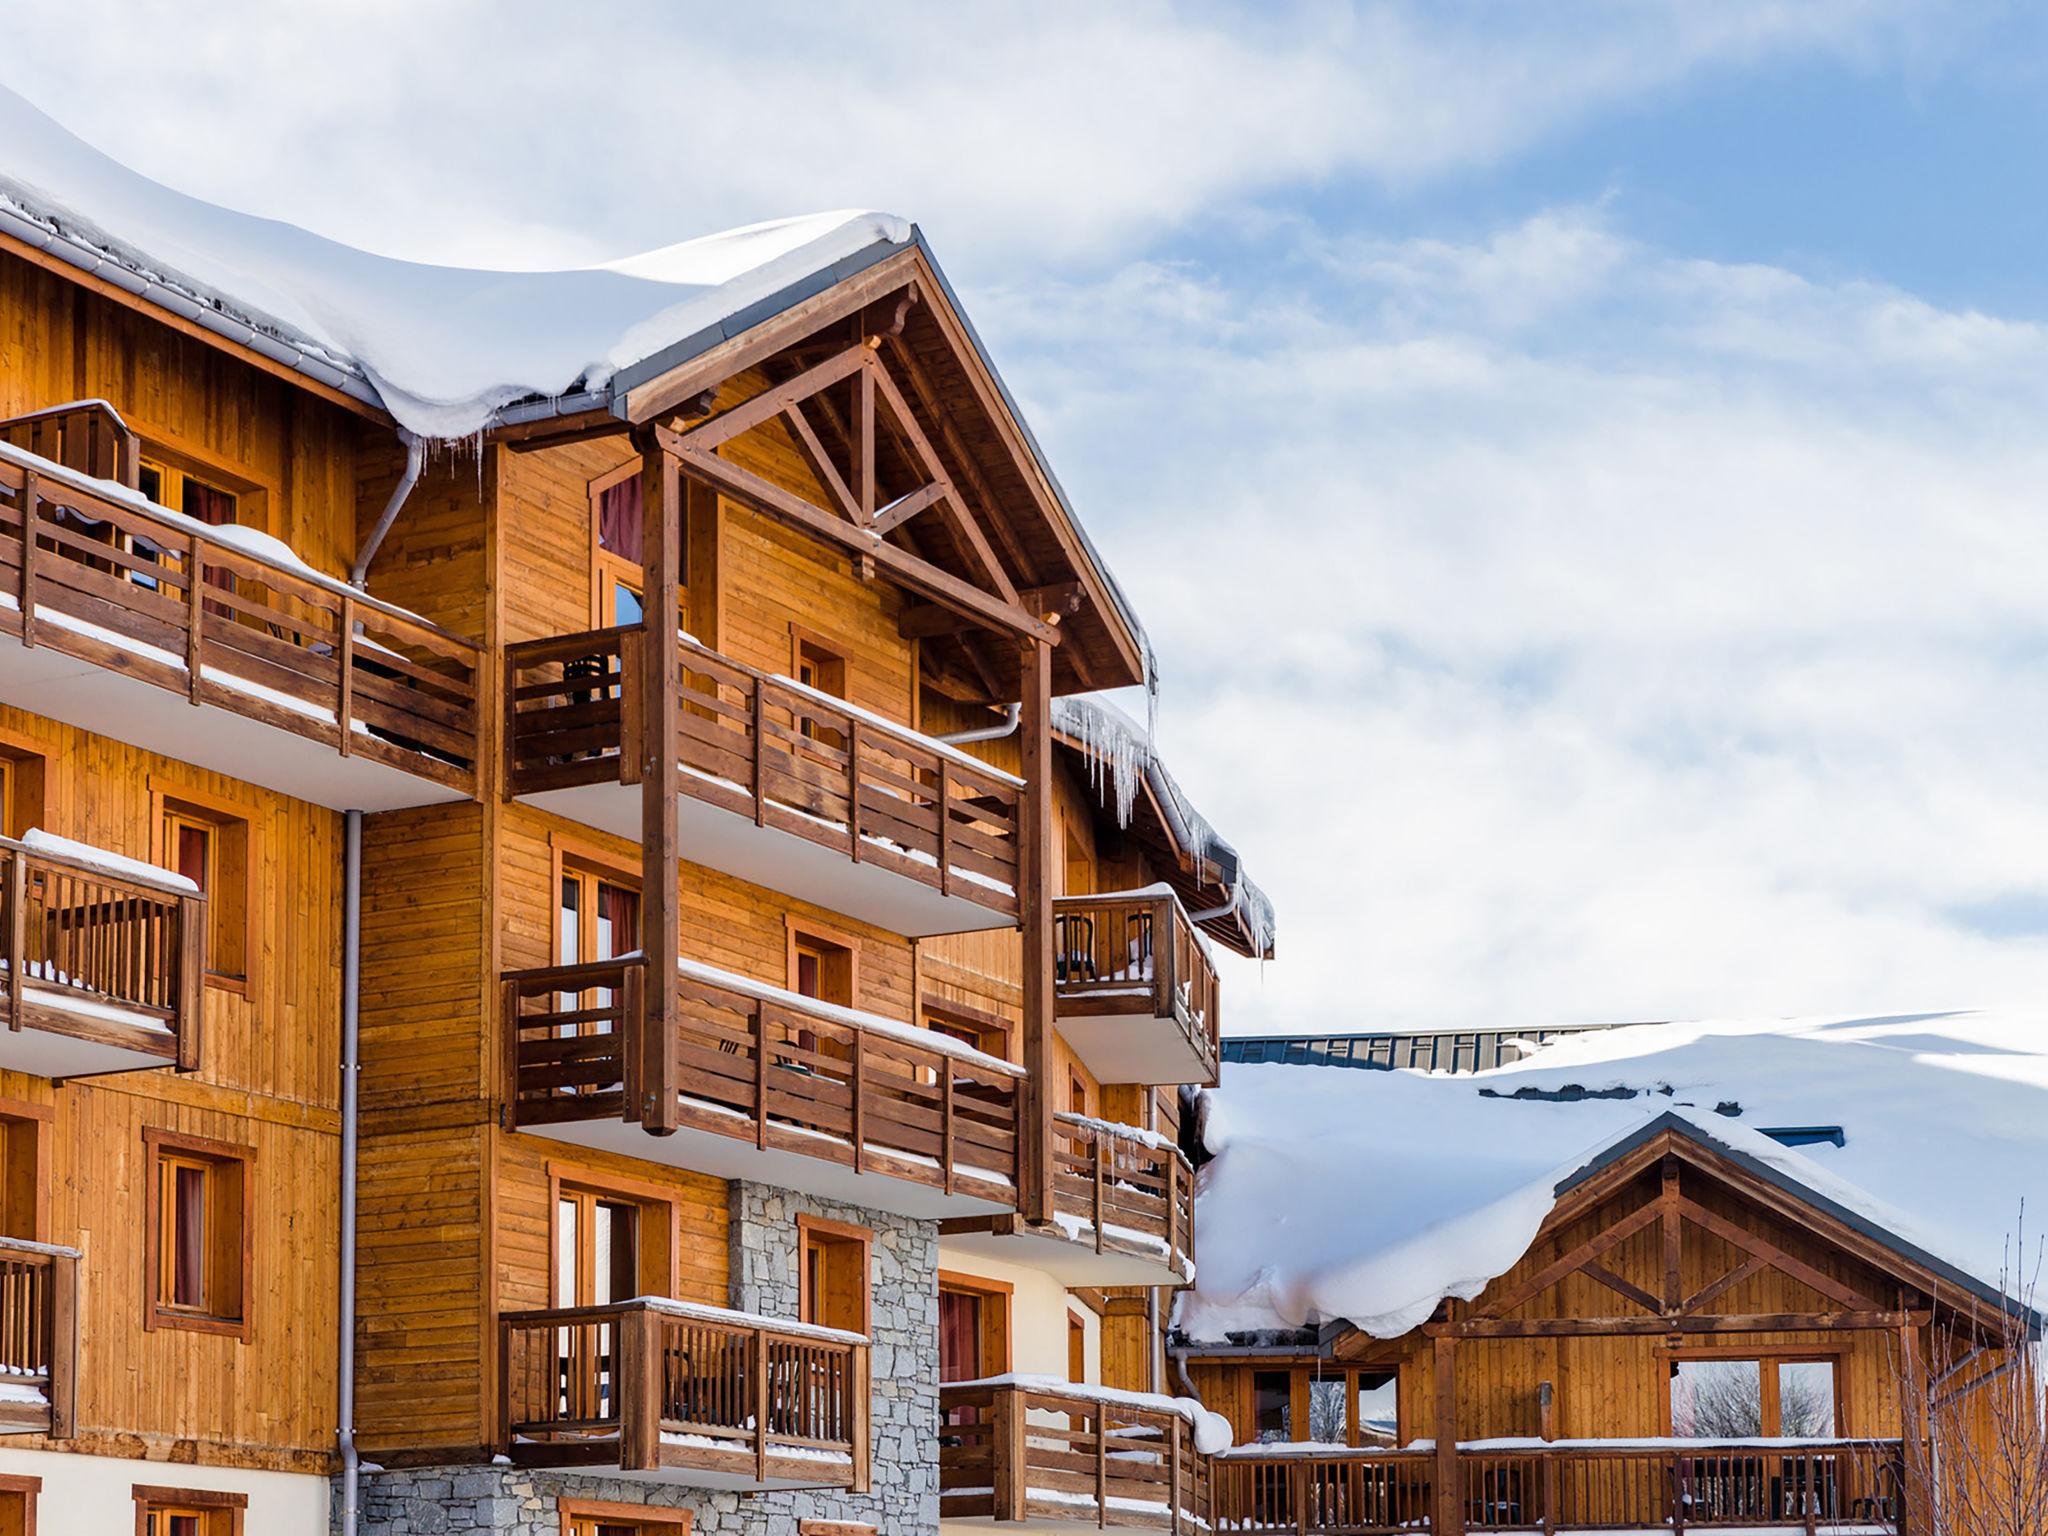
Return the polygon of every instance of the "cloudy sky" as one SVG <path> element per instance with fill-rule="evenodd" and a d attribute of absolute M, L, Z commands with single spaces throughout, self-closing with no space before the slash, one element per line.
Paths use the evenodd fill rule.
<path fill-rule="evenodd" d="M 919 220 L 1154 636 L 1166 675 L 1161 737 L 1179 776 L 1279 903 L 1282 959 L 1229 975 L 1232 1028 L 1356 1028 L 1927 1006 L 2026 999 L 2048 986 L 2048 188 L 2048 30 L 2026 7 L 1880 0 L 1378 5 L 819 5 L 251 4 L 136 10 L 92 1 L 10 14 L 5 79 L 96 144 L 175 186 L 397 255 L 518 267 L 580 263 L 784 213 L 868 205 Z"/>

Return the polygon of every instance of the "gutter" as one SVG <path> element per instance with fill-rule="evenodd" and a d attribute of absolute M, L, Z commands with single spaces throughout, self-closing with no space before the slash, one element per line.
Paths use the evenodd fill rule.
<path fill-rule="evenodd" d="M 406 428 L 400 426 L 398 434 L 406 449 L 405 467 L 377 522 L 365 541 L 351 569 L 349 583 L 358 589 L 364 589 L 368 569 L 401 509 L 420 479 L 424 462 L 424 441 Z"/>
<path fill-rule="evenodd" d="M 340 1536 L 357 1536 L 359 1525 L 359 1487 L 360 1459 L 355 1440 L 356 1212 L 357 1203 L 361 854 L 362 811 L 345 812 L 342 985 L 340 1257 L 339 1262 L 338 1442 L 342 1465 Z"/>

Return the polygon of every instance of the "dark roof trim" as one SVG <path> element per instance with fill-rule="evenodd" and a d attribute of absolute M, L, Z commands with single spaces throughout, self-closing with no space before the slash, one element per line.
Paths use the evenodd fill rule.
<path fill-rule="evenodd" d="M 1748 1173 L 1825 1214 L 1927 1272 L 2003 1312 L 2017 1308 L 2032 1334 L 2039 1335 L 2045 1324 L 2041 1312 L 1930 1253 L 1864 1215 L 1847 1208 L 1807 1184 L 1710 1134 L 1707 1129 L 1672 1111 L 1666 1111 L 1608 1147 L 1558 1183 L 1553 1193 L 1560 1198 L 1602 1171 L 1621 1162 L 1666 1132 L 1681 1136 L 1729 1160 Z"/>

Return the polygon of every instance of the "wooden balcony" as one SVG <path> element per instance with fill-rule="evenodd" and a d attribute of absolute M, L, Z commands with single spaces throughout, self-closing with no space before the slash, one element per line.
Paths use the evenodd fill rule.
<path fill-rule="evenodd" d="M 0 1434 L 41 1433 L 63 1440 L 74 1435 L 78 1340 L 77 1250 L 0 1237 Z"/>
<path fill-rule="evenodd" d="M 1053 1123 L 1054 1220 L 1048 1225 L 1028 1225 L 1013 1217 L 947 1221 L 942 1229 L 945 1242 L 963 1252 L 1033 1265 L 1069 1286 L 1180 1286 L 1189 1283 L 1194 1273 L 1193 1170 L 1173 1143 L 1148 1132 L 1061 1113 Z"/>
<path fill-rule="evenodd" d="M 940 1519 L 948 1525 L 987 1526 L 1006 1523 L 1194 1533 L 1211 1528 L 1211 1458 L 1196 1452 L 1192 1426 L 1180 1412 L 1092 1395 L 1089 1388 L 1030 1381 L 946 1384 L 940 1387 Z"/>
<path fill-rule="evenodd" d="M 683 666 L 677 754 L 684 784 L 677 808 L 683 846 L 693 861 L 911 937 L 1014 926 L 1018 922 L 1018 835 L 1023 783 L 944 744 L 783 678 L 737 663 L 683 636 Z M 506 648 L 507 781 L 517 798 L 637 842 L 642 832 L 637 750 L 622 750 L 639 738 L 642 630 L 637 624 Z"/>
<path fill-rule="evenodd" d="M 660 993 L 634 959 L 511 973 L 503 977 L 507 1095 L 516 1129 L 728 1178 L 744 1178 L 921 1218 L 1008 1212 L 1016 1207 L 1021 1070 L 940 1036 L 871 1014 L 835 1008 L 742 977 L 685 962 L 662 1021 Z M 641 1049 L 671 1052 L 680 1089 L 676 1134 L 651 1137 L 638 1124 Z"/>
<path fill-rule="evenodd" d="M 1214 1085 L 1218 1071 L 1220 1018 L 1218 977 L 1191 920 L 1171 888 L 1163 884 L 1140 892 L 1059 897 L 1055 901 L 1055 1008 L 1060 1033 L 1100 1083 Z"/>
<path fill-rule="evenodd" d="M 866 1337 L 700 1306 L 644 1298 L 613 1306 L 516 1312 L 499 1317 L 500 1450 L 519 1466 L 586 1470 L 631 1478 L 724 1489 L 867 1488 L 869 1473 L 869 1346 Z"/>
<path fill-rule="evenodd" d="M 244 529 L 211 526 L 150 502 L 137 492 L 22 450 L 0 422 L 0 701 L 336 809 L 381 810 L 467 796 L 476 788 L 479 652 L 473 644 L 288 558 L 289 551 Z"/>
<path fill-rule="evenodd" d="M 1903 1464 L 1897 1440 L 1763 1441 L 1660 1441 L 1474 1442 L 1458 1447 L 1462 1526 L 1467 1532 L 1734 1529 L 1871 1533 L 1897 1531 L 1902 1514 Z M 1427 1530 L 1435 1523 L 1434 1486 L 1437 1458 L 1433 1450 L 1284 1451 L 1247 1447 L 1217 1458 L 1213 1474 L 1218 1528 L 1230 1531 L 1361 1536 Z"/>
<path fill-rule="evenodd" d="M 116 873 L 87 859 L 0 837 L 0 1045 L 0 1066 L 51 1079 L 168 1066 L 190 1071 L 199 1066 L 206 908 L 204 898 L 179 885 L 134 873 Z"/>

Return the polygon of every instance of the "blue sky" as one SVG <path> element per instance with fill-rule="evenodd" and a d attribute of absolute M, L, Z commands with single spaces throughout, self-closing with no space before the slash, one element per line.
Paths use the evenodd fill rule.
<path fill-rule="evenodd" d="M 1937 1007 L 2016 1000 L 2048 985 L 2048 518 L 2048 291 L 2042 168 L 2048 24 L 2026 7 L 1908 0 L 1559 0 L 1553 4 L 622 6 L 220 4 L 203 24 L 87 1 L 88 27 L 48 9 L 14 18 L 9 83 L 109 151 L 185 189 L 399 255 L 529 267 L 602 258 L 759 218 L 836 206 L 881 206 L 919 219 L 1155 637 L 1166 671 L 1161 737 L 1179 775 L 1277 898 L 1283 958 L 1230 974 L 1233 1027 L 1334 1027 Z"/>

